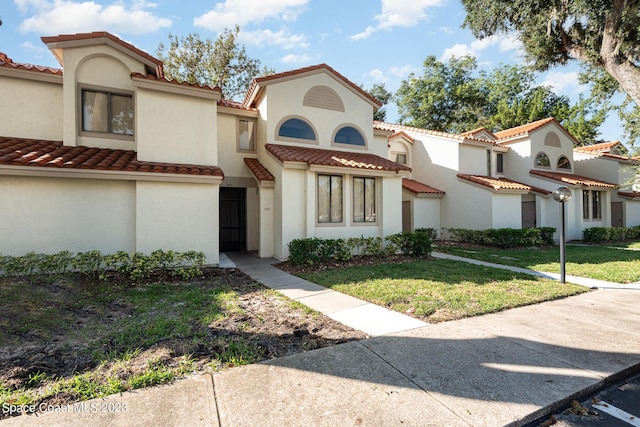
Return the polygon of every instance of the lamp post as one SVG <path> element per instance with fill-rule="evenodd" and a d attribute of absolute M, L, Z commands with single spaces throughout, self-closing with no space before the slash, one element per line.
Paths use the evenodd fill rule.
<path fill-rule="evenodd" d="M 561 283 L 566 283 L 565 265 L 566 263 L 566 252 L 565 229 L 565 202 L 571 199 L 571 190 L 568 188 L 563 186 L 558 188 L 552 192 L 553 199 L 561 204 L 560 238 L 560 269 Z"/>

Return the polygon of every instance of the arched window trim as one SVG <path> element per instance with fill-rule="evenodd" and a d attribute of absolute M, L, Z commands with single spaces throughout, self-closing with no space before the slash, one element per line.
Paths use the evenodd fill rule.
<path fill-rule="evenodd" d="M 561 155 L 558 159 L 557 163 L 556 164 L 556 169 L 561 169 L 572 170 L 571 162 L 570 161 L 567 156 L 563 155 Z M 561 162 L 563 159 L 566 160 L 566 167 L 561 167 Z"/>
<path fill-rule="evenodd" d="M 276 127 L 274 137 L 276 140 L 301 143 L 299 142 L 318 144 L 318 133 L 315 127 L 305 118 L 301 116 L 287 116 L 280 121 Z M 314 135 L 314 139 L 309 139 L 292 137 L 288 136 L 280 136 L 280 130 L 283 124 L 292 119 L 296 119 L 301 121 L 305 123 L 310 128 Z"/>
<path fill-rule="evenodd" d="M 335 129 L 331 138 L 331 145 L 336 147 L 367 150 L 368 146 L 368 142 L 363 131 L 359 127 L 354 124 L 350 123 L 344 123 Z M 338 133 L 345 128 L 351 128 L 358 132 L 364 141 L 364 145 L 359 145 L 343 143 L 336 142 L 335 140 Z"/>
<path fill-rule="evenodd" d="M 538 152 L 535 157 L 534 160 L 534 167 L 545 168 L 550 168 L 551 166 L 550 159 L 548 155 L 544 152 Z M 543 165 L 539 164 L 539 160 L 543 155 L 545 159 L 546 157 L 546 165 Z"/>

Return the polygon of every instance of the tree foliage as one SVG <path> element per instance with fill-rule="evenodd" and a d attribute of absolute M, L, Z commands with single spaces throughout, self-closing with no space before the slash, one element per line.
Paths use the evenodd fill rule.
<path fill-rule="evenodd" d="M 395 95 L 401 122 L 412 126 L 454 133 L 460 133 L 484 126 L 494 132 L 553 116 L 574 132 L 576 137 L 585 143 L 593 143 L 598 134 L 598 128 L 606 116 L 606 112 L 593 111 L 585 101 L 572 106 L 567 96 L 558 96 L 548 87 L 535 85 L 535 72 L 531 68 L 508 65 L 501 65 L 490 72 L 482 71 L 477 72 L 477 61 L 472 57 L 451 58 L 446 64 L 432 57 L 425 59 L 423 76 L 410 75 L 407 80 L 403 81 Z"/>
<path fill-rule="evenodd" d="M 640 70 L 637 66 L 640 62 L 640 1 L 623 0 L 461 0 L 467 13 L 464 26 L 470 28 L 476 37 L 482 38 L 498 34 L 514 32 L 518 34 L 524 46 L 528 58 L 537 70 L 545 70 L 554 65 L 563 64 L 570 60 L 574 59 L 605 70 L 636 103 L 640 103 Z"/>
<path fill-rule="evenodd" d="M 192 32 L 186 36 L 180 37 L 169 34 L 169 43 L 168 47 L 161 43 L 158 47 L 157 54 L 164 64 L 164 73 L 167 78 L 178 81 L 204 85 L 217 86 L 221 88 L 225 97 L 230 99 L 242 97 L 255 77 L 272 73 L 266 66 L 260 69 L 261 64 L 258 59 L 250 58 L 247 54 L 245 48 L 238 43 L 237 38 L 240 28 L 236 26 L 233 30 L 226 29 L 214 42 L 210 39 L 202 40 L 198 34 Z"/>
<path fill-rule="evenodd" d="M 374 116 L 373 119 L 379 121 L 386 121 L 386 105 L 390 102 L 392 98 L 392 94 L 388 91 L 383 82 L 378 84 L 374 84 L 371 89 L 366 89 L 364 90 L 383 104 L 384 105 L 374 112 Z"/>

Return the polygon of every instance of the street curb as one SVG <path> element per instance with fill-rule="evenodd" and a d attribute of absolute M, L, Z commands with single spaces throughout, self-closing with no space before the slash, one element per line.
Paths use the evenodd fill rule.
<path fill-rule="evenodd" d="M 551 415 L 555 413 L 562 412 L 570 407 L 573 400 L 580 402 L 590 395 L 597 393 L 627 378 L 640 374 L 640 362 L 602 379 L 596 383 L 581 390 L 567 397 L 531 413 L 522 419 L 505 425 L 504 427 L 537 427 Z"/>

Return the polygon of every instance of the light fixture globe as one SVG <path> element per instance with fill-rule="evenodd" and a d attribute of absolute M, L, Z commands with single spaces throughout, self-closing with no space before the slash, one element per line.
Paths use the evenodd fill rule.
<path fill-rule="evenodd" d="M 568 188 L 563 186 L 558 188 L 552 192 L 552 196 L 554 200 L 558 202 L 563 203 L 571 199 L 572 195 L 571 190 Z"/>

